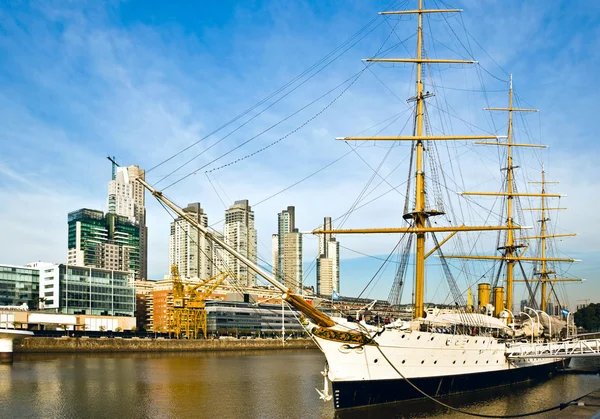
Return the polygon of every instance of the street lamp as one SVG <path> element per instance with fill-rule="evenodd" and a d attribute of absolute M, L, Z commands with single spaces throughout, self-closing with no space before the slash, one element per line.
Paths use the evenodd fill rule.
<path fill-rule="evenodd" d="M 524 309 L 525 310 L 529 310 L 533 312 L 536 316 L 537 317 L 538 329 L 539 327 L 540 321 L 539 316 L 536 310 L 533 309 L 529 307 L 525 306 Z"/>
<path fill-rule="evenodd" d="M 552 338 L 551 321 L 551 317 L 545 312 L 541 310 L 537 310 L 541 313 L 544 314 L 548 317 L 549 323 L 549 329 L 550 339 Z"/>
<path fill-rule="evenodd" d="M 528 314 L 524 312 L 520 312 L 519 314 L 523 314 L 527 316 L 531 321 L 532 327 L 532 335 L 531 340 L 533 346 L 534 337 L 533 326 L 533 321 L 532 317 L 528 315 Z"/>

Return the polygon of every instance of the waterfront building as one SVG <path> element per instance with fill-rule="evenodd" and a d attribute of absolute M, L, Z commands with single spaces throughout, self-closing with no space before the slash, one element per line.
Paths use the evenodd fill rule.
<path fill-rule="evenodd" d="M 139 225 L 131 221 L 127 217 L 111 213 L 105 214 L 101 211 L 83 208 L 68 214 L 68 250 L 67 265 L 87 267 L 130 272 L 132 279 L 139 279 L 141 274 L 140 259 L 140 230 Z"/>
<path fill-rule="evenodd" d="M 335 239 L 331 233 L 319 234 L 319 255 L 317 259 L 317 294 L 328 298 L 332 297 L 333 291 L 340 292 L 340 269 L 339 242 Z M 332 230 L 331 217 L 325 217 L 323 226 L 323 230 Z"/>
<path fill-rule="evenodd" d="M 282 326 L 282 309 L 280 305 L 273 304 L 257 306 L 247 302 L 225 301 L 220 301 L 209 301 L 206 303 L 207 325 L 207 332 L 211 335 L 229 335 L 238 336 L 249 335 L 260 336 L 281 334 Z M 283 313 L 283 324 L 286 334 L 303 332 L 302 326 L 297 319 L 298 313 L 286 308 Z"/>
<path fill-rule="evenodd" d="M 302 237 L 295 225 L 295 206 L 289 206 L 278 215 L 277 254 L 277 279 L 282 283 L 297 293 L 301 293 L 303 281 L 302 260 Z"/>
<path fill-rule="evenodd" d="M 74 330 L 85 331 L 119 331 L 130 330 L 136 326 L 134 317 L 112 316 L 80 315 L 55 313 L 49 312 L 17 310 L 15 307 L 4 307 L 0 306 L 0 328 L 10 328 L 31 330 L 35 331 L 46 330 L 62 330 L 64 334 Z"/>
<path fill-rule="evenodd" d="M 0 306 L 20 306 L 25 303 L 31 309 L 36 309 L 38 305 L 39 291 L 39 272 L 37 268 L 33 268 L 29 266 L 22 266 L 6 265 L 2 264 L 0 267 Z"/>
<path fill-rule="evenodd" d="M 52 310 L 58 313 L 88 315 L 134 317 L 135 305 L 135 291 L 130 272 L 87 267 L 74 266 L 62 264 L 39 263 L 35 265 L 39 272 L 39 298 L 43 299 L 45 310 Z"/>
<path fill-rule="evenodd" d="M 148 330 L 148 309 L 147 304 L 148 298 L 148 294 L 152 291 L 156 281 L 138 280 L 134 282 L 135 292 L 135 302 L 136 300 L 135 309 L 136 325 L 139 330 Z"/>
<path fill-rule="evenodd" d="M 146 224 L 145 193 L 145 189 L 142 184 L 136 181 L 137 178 L 145 180 L 145 171 L 136 165 L 125 167 L 119 167 L 113 168 L 113 177 L 108 186 L 107 213 L 125 217 L 132 223 L 138 226 L 139 234 L 138 252 L 139 258 L 137 272 L 134 279 L 147 279 L 147 254 L 148 232 Z"/>
<path fill-rule="evenodd" d="M 185 278 L 196 278 L 205 279 L 213 276 L 213 265 L 211 260 L 213 254 L 212 243 L 183 217 L 179 217 L 170 224 L 169 266 L 177 265 L 180 275 Z M 182 210 L 203 226 L 208 228 L 208 219 L 207 215 L 201 207 L 201 203 L 192 203 Z"/>
<path fill-rule="evenodd" d="M 223 233 L 225 242 L 237 251 L 255 263 L 257 262 L 257 235 L 254 220 L 254 213 L 249 204 L 248 200 L 238 200 L 225 211 L 225 221 Z M 228 253 L 223 253 L 224 269 L 231 272 L 235 275 L 242 285 L 251 286 L 256 285 L 256 274 L 240 261 Z"/>

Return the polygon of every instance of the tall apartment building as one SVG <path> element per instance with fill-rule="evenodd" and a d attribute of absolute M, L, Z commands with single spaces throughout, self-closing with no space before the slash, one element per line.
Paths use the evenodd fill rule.
<path fill-rule="evenodd" d="M 180 275 L 186 278 L 195 278 L 206 279 L 213 275 L 213 247 L 211 242 L 185 219 L 179 216 L 175 221 L 172 222 L 170 227 L 169 266 L 178 265 Z M 205 227 L 208 227 L 208 219 L 207 215 L 202 208 L 200 203 L 192 203 L 182 210 L 188 215 Z"/>
<path fill-rule="evenodd" d="M 132 280 L 140 279 L 140 229 L 139 225 L 131 221 L 127 217 L 109 213 L 105 214 L 101 211 L 83 208 L 68 214 L 68 252 L 67 263 L 72 266 L 91 267 L 127 272 L 131 274 Z"/>
<path fill-rule="evenodd" d="M 236 250 L 255 263 L 257 262 L 257 237 L 254 220 L 254 214 L 247 200 L 238 200 L 225 211 L 225 221 L 223 233 L 225 242 L 236 249 Z M 233 272 L 244 285 L 251 286 L 256 286 L 256 274 L 245 265 L 229 254 L 227 252 L 224 256 L 225 268 Z"/>
<path fill-rule="evenodd" d="M 331 297 L 333 291 L 340 292 L 340 271 L 339 244 L 331 233 L 319 234 L 319 256 L 317 260 L 317 294 L 323 296 Z M 324 230 L 332 230 L 331 217 L 325 217 L 323 227 Z"/>
<path fill-rule="evenodd" d="M 212 251 L 213 275 L 228 270 L 226 266 L 228 262 L 228 252 L 224 249 L 217 243 L 212 242 Z M 226 241 L 223 233 L 218 231 L 212 231 L 213 236 L 222 241 Z"/>
<path fill-rule="evenodd" d="M 140 183 L 135 181 L 138 178 L 145 179 L 145 171 L 136 165 L 125 167 L 118 167 L 113 172 L 113 179 L 108 183 L 107 213 L 125 217 L 131 222 L 138 225 L 139 233 L 139 271 L 135 279 L 147 279 L 147 254 L 148 232 L 146 224 L 145 193 L 145 189 Z"/>
<path fill-rule="evenodd" d="M 295 225 L 295 207 L 289 206 L 278 215 L 277 253 L 277 269 L 276 267 L 277 278 L 280 282 L 292 289 L 296 292 L 301 293 L 303 281 L 302 260 L 302 237 Z"/>
<path fill-rule="evenodd" d="M 279 235 L 277 234 L 273 234 L 272 237 L 272 273 L 273 277 L 278 278 L 279 254 Z"/>

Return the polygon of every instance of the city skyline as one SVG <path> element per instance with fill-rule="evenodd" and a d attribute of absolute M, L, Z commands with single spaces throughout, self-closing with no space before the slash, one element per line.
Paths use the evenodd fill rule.
<path fill-rule="evenodd" d="M 1 192 L 10 197 L 2 209 L 2 236 L 16 239 L 0 248 L 8 263 L 23 264 L 36 259 L 62 261 L 66 240 L 62 223 L 66 213 L 76 208 L 104 208 L 106 201 L 97 192 L 106 188 L 107 153 L 149 169 L 204 136 L 290 80 L 341 43 L 387 5 L 381 3 L 353 4 L 342 10 L 329 6 L 277 10 L 277 20 L 269 3 L 212 7 L 195 14 L 200 21 L 162 22 L 131 15 L 131 5 L 97 5 L 89 9 L 63 6 L 32 8 L 26 4 L 13 6 L 20 19 L 8 15 L 5 26 L 15 45 L 4 45 L 3 82 L 7 112 L 3 116 L 2 142 L 5 153 L 0 158 Z M 538 140 L 551 146 L 549 153 L 528 160 L 545 162 L 550 179 L 560 181 L 568 209 L 560 219 L 561 232 L 582 232 L 580 237 L 561 241 L 561 251 L 584 262 L 571 268 L 569 273 L 589 279 L 586 283 L 570 285 L 571 302 L 598 293 L 598 224 L 591 221 L 583 232 L 581 220 L 595 220 L 593 190 L 599 189 L 593 156 L 597 148 L 590 132 L 597 92 L 588 86 L 598 62 L 598 48 L 581 49 L 581 37 L 595 40 L 593 19 L 599 7 L 591 2 L 590 9 L 548 6 L 545 2 L 510 2 L 484 6 L 465 3 L 465 25 L 486 49 L 475 51 L 476 59 L 500 81 L 483 73 L 491 106 L 506 104 L 507 72 L 513 73 L 518 98 L 542 110 L 540 120 L 530 120 Z M 208 213 L 218 214 L 239 197 L 250 199 L 257 213 L 258 253 L 269 260 L 271 233 L 277 230 L 274 214 L 290 202 L 299 203 L 299 224 L 309 230 L 321 224 L 324 215 L 342 219 L 372 172 L 365 162 L 373 166 L 377 149 L 359 150 L 364 162 L 353 153 L 292 189 L 288 188 L 351 150 L 333 138 L 358 132 L 395 114 L 412 94 L 412 87 L 396 83 L 403 68 L 371 68 L 401 102 L 367 71 L 348 93 L 305 129 L 256 156 L 203 176 L 203 172 L 167 189 L 169 196 L 182 205 L 200 198 Z M 386 29 L 374 41 L 369 38 L 309 82 L 310 89 L 301 89 L 265 114 L 176 173 L 183 175 L 200 167 L 283 118 L 364 67 L 360 60 L 373 54 L 387 35 Z M 360 254 L 386 258 L 396 242 L 384 235 L 375 239 L 345 238 L 340 253 L 345 295 L 358 295 L 381 261 Z M 147 199 L 151 279 L 167 274 L 169 217 L 153 199 Z M 346 224 L 359 227 L 401 226 L 401 187 L 369 206 L 354 212 Z M 323 107 L 322 102 L 280 125 L 230 157 L 211 165 L 210 169 L 245 156 L 284 136 Z M 466 179 L 495 191 L 499 184 L 491 181 L 489 156 L 463 160 Z M 505 20 L 519 30 L 483 37 L 491 23 L 485 15 L 499 15 L 500 6 Z M 179 178 L 173 175 L 162 180 L 178 166 L 160 167 L 146 173 L 149 182 L 163 188 Z M 305 264 L 315 259 L 318 251 L 309 252 L 317 238 L 305 236 Z M 374 295 L 386 297 L 394 275 L 387 274 Z M 460 88 L 481 90 L 474 74 L 451 70 L 471 81 Z M 562 106 L 573 92 L 584 92 L 576 109 Z M 186 158 L 194 157 L 230 131 L 195 147 Z M 539 173 L 521 169 L 523 179 L 537 179 Z M 539 49 L 525 48 L 522 39 L 534 40 Z M 558 9 L 575 25 L 564 27 Z M 203 78 L 193 77 L 201 62 Z M 469 123 L 488 126 L 475 116 Z M 48 45 L 37 45 L 33 39 L 45 39 Z M 560 89 L 548 89 L 562 79 Z M 456 113 L 468 114 L 461 104 Z M 27 58 L 18 52 L 29 47 Z M 496 118 L 495 124 L 502 127 L 506 122 Z M 573 66 L 574 55 L 583 65 Z M 393 172 L 394 186 L 401 183 Z M 486 103 L 475 103 L 475 111 Z M 527 154 L 518 159 L 526 164 Z M 236 19 L 248 15 L 256 19 Z"/>

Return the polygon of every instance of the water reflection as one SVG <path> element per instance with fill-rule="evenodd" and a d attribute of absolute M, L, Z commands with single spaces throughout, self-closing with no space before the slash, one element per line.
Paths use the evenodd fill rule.
<path fill-rule="evenodd" d="M 225 418 L 454 418 L 463 417 L 431 402 L 418 401 L 335 412 L 331 404 L 319 401 L 315 388 L 323 387 L 320 372 L 325 360 L 319 351 L 304 350 L 299 351 L 262 351 L 250 352 L 95 354 L 46 354 L 16 355 L 13 366 L 0 365 L 0 417 L 31 418 Z M 561 375 L 542 383 L 531 383 L 446 398 L 446 403 L 468 410 L 482 413 L 511 414 L 540 409 L 583 395 L 600 386 L 600 379 L 595 375 Z M 588 361 L 588 365 L 598 367 L 600 363 Z"/>

